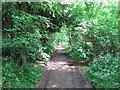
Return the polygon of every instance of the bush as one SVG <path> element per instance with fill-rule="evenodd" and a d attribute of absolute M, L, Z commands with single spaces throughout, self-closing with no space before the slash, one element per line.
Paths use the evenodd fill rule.
<path fill-rule="evenodd" d="M 59 27 L 61 27 L 62 23 L 60 23 L 62 19 L 63 7 L 62 9 L 61 4 L 57 3 L 37 2 L 3 2 L 2 5 L 2 25 L 3 23 L 2 30 L 3 35 L 2 39 L 3 43 L 2 44 L 3 66 L 3 88 L 26 88 L 33 87 L 34 85 L 37 81 L 42 72 L 42 68 L 38 66 L 40 65 L 35 64 L 36 59 L 37 60 L 43 60 L 47 61 L 50 59 L 50 55 L 54 48 L 54 45 L 50 42 L 54 40 L 50 37 L 57 31 L 59 31 Z"/>
<path fill-rule="evenodd" d="M 6 88 L 34 88 L 34 86 L 38 81 L 40 77 L 41 76 L 43 71 L 43 67 L 38 64 L 34 63 L 28 63 L 24 64 L 21 66 L 18 65 L 13 62 L 12 61 L 14 60 L 11 60 L 11 62 L 4 62 L 8 59 L 7 57 L 2 59 L 4 60 L 3 64 L 5 66 L 1 69 L 3 69 L 3 81 L 2 79 L 3 86 L 1 87 Z"/>
<path fill-rule="evenodd" d="M 107 53 L 109 53 L 113 55 L 116 55 L 116 51 L 117 53 L 119 49 L 119 45 L 118 28 L 118 19 L 117 2 L 97 2 L 80 2 L 82 3 L 77 3 L 79 4 L 75 6 L 73 5 L 74 7 L 71 12 L 70 14 L 71 16 L 75 14 L 77 14 L 76 17 L 73 22 L 72 25 L 68 27 L 72 30 L 69 30 L 70 33 L 71 31 L 71 41 L 70 39 L 72 50 L 71 48 L 70 55 L 73 59 L 80 60 L 93 61 L 94 58 L 100 56 L 98 55 L 103 55 Z M 88 7 L 89 9 L 89 10 L 87 9 Z M 107 13 L 106 11 L 107 9 Z M 82 6 L 83 5 L 85 6 Z M 97 13 L 98 12 L 100 13 Z"/>
<path fill-rule="evenodd" d="M 88 71 L 89 71 L 86 75 L 86 76 L 88 79 L 89 80 L 92 82 L 93 86 L 95 86 L 95 88 L 119 88 L 119 73 L 120 75 L 118 66 L 119 60 L 120 59 L 116 56 L 117 57 L 113 57 L 111 54 L 107 54 L 104 56 L 100 56 L 100 58 L 96 59 L 95 58 L 92 64 L 91 63 L 89 68 Z"/>
<path fill-rule="evenodd" d="M 46 45 L 45 49 L 44 50 L 45 53 L 51 54 L 55 48 L 55 47 L 52 43 L 48 42 Z"/>

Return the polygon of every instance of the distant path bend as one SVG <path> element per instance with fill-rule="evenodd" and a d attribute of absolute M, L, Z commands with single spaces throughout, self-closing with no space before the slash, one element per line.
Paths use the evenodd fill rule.
<path fill-rule="evenodd" d="M 67 55 L 65 53 L 64 48 L 60 45 L 59 45 L 51 58 L 51 59 L 48 63 L 46 67 L 45 65 L 45 73 L 44 71 L 43 75 L 38 83 L 35 87 L 38 88 L 92 88 L 91 84 L 86 80 L 84 75 L 80 72 L 81 67 L 80 66 L 76 66 L 72 65 L 73 60 Z"/>

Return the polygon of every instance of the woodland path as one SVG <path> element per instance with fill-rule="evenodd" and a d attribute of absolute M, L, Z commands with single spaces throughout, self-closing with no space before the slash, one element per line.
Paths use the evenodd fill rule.
<path fill-rule="evenodd" d="M 87 81 L 83 73 L 85 73 L 81 71 L 81 67 L 83 66 L 77 66 L 73 64 L 73 60 L 65 53 L 64 48 L 60 45 L 59 45 L 56 50 L 52 56 L 50 60 L 47 64 L 47 66 L 45 66 L 45 70 L 42 77 L 41 77 L 39 82 L 38 83 L 35 87 L 38 88 L 92 88 L 91 84 Z"/>

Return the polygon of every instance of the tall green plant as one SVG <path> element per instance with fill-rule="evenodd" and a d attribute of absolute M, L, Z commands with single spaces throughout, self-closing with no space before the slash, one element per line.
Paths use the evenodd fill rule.
<path fill-rule="evenodd" d="M 51 37 L 51 35 L 60 30 L 60 28 L 62 25 L 62 18 L 63 8 L 62 8 L 60 3 L 55 3 L 41 2 L 43 3 L 37 2 L 5 2 L 3 3 L 2 4 L 2 13 L 3 11 L 2 18 L 3 19 L 2 21 L 3 25 L 2 30 L 3 34 L 2 41 L 3 41 L 2 45 L 3 65 L 3 87 L 6 88 L 6 87 L 11 88 L 24 88 L 33 87 L 37 82 L 37 81 L 41 75 L 42 73 L 42 68 L 40 67 L 35 67 L 36 63 L 35 65 L 36 60 L 43 60 L 47 61 L 50 59 L 50 55 L 51 53 L 54 49 L 54 44 L 50 42 L 54 41 L 53 40 Z"/>

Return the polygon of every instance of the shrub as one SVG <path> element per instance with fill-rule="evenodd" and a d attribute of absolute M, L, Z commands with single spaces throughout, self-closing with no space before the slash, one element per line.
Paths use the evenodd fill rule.
<path fill-rule="evenodd" d="M 89 71 L 86 75 L 86 76 L 92 83 L 96 88 L 119 88 L 119 73 L 120 75 L 119 71 L 119 67 L 118 66 L 119 60 L 118 56 L 114 57 L 110 54 L 107 54 L 103 56 L 100 56 L 100 58 L 96 59 L 95 58 L 92 64 L 91 63 L 89 68 L 88 71 Z"/>
<path fill-rule="evenodd" d="M 3 86 L 1 87 L 6 88 L 33 88 L 36 83 L 37 83 L 39 79 L 42 74 L 43 70 L 43 67 L 41 65 L 34 63 L 28 63 L 24 64 L 21 66 L 20 66 L 13 62 L 12 57 L 11 59 L 7 57 L 2 59 L 4 60 L 3 63 L 4 67 L 2 68 L 3 72 L 3 81 L 2 79 Z M 6 62 L 7 59 L 9 59 L 12 61 L 10 62 Z"/>

